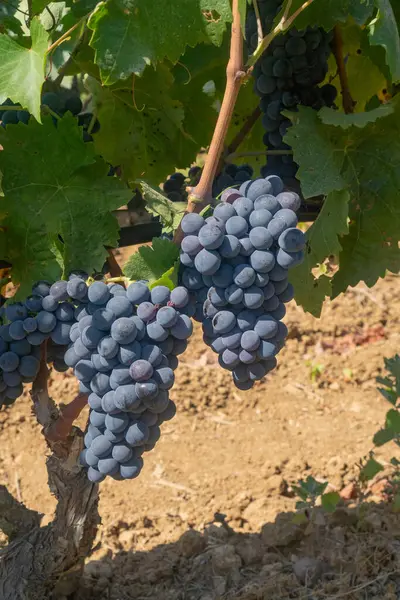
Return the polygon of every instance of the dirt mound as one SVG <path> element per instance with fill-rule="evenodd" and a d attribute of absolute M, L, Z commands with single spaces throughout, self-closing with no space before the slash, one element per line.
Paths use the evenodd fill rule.
<path fill-rule="evenodd" d="M 112 600 L 140 600 L 146 598 L 157 600 L 287 600 L 291 599 L 316 600 L 343 598 L 350 600 L 395 600 L 400 594 L 400 525 L 398 516 L 390 512 L 386 506 L 371 504 L 352 509 L 340 508 L 330 515 L 317 508 L 303 524 L 294 524 L 294 513 L 280 513 L 274 523 L 265 523 L 257 533 L 238 533 L 224 523 L 207 525 L 202 532 L 190 528 L 175 543 L 158 546 L 149 552 L 119 551 L 116 555 L 87 563 L 81 586 L 73 600 L 93 600 L 101 598 Z M 124 529 L 119 534 L 120 543 L 129 548 L 135 540 L 135 529 Z"/>

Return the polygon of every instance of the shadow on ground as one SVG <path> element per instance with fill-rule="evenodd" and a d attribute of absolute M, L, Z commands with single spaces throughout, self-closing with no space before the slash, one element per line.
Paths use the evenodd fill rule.
<path fill-rule="evenodd" d="M 127 540 L 131 536 L 132 550 L 124 551 L 87 563 L 80 588 L 69 600 L 285 600 L 289 599 L 306 600 L 398 600 L 400 596 L 400 517 L 386 504 L 367 503 L 353 508 L 341 507 L 329 515 L 318 508 L 301 523 L 297 524 L 294 513 L 280 513 L 274 523 L 265 523 L 258 533 L 241 533 L 233 530 L 222 521 L 208 525 L 202 533 L 189 528 L 175 543 L 160 545 L 147 552 L 134 551 L 135 531 L 127 529 L 124 535 Z"/>

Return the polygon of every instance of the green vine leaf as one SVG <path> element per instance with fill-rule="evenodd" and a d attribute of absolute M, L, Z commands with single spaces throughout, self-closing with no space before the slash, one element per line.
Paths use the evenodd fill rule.
<path fill-rule="evenodd" d="M 101 270 L 107 255 L 106 246 L 116 247 L 118 239 L 118 223 L 110 212 L 127 203 L 132 193 L 116 178 L 107 177 L 108 167 L 104 161 L 95 157 L 92 144 L 84 144 L 82 137 L 82 132 L 71 115 L 67 115 L 54 125 L 51 117 L 45 117 L 42 125 L 31 119 L 29 125 L 20 124 L 7 127 L 6 131 L 2 130 L 0 139 L 4 149 L 0 154 L 0 168 L 3 173 L 3 184 L 4 198 L 0 198 L 0 210 L 6 213 L 4 225 L 7 231 L 4 258 L 12 263 L 12 276 L 14 283 L 20 284 L 20 297 L 29 294 L 33 281 L 43 278 L 53 280 L 60 275 L 60 254 L 62 254 L 65 273 L 79 268 L 90 273 Z M 56 238 L 62 241 L 62 245 L 53 246 Z"/>
<path fill-rule="evenodd" d="M 167 198 L 164 194 L 154 188 L 141 179 L 139 182 L 146 205 L 146 209 L 152 214 L 159 217 L 163 226 L 163 231 L 167 233 L 173 232 L 177 227 L 184 214 L 186 207 L 186 203 L 181 203 L 173 202 Z"/>
<path fill-rule="evenodd" d="M 324 107 L 319 111 L 319 115 L 322 122 L 327 125 L 332 125 L 343 129 L 347 129 L 353 126 L 361 128 L 365 127 L 367 124 L 376 122 L 379 118 L 388 116 L 394 113 L 394 108 L 392 104 L 383 104 L 375 109 L 365 112 L 357 113 L 346 115 L 337 111 L 332 111 L 331 109 Z"/>
<path fill-rule="evenodd" d="M 41 88 L 45 78 L 45 59 L 49 38 L 48 34 L 37 18 L 32 20 L 30 32 L 32 43 L 31 48 L 24 47 L 5 34 L 0 34 L 0 103 L 9 98 L 30 111 L 40 123 L 40 100 Z"/>
<path fill-rule="evenodd" d="M 383 466 L 377 461 L 371 456 L 360 472 L 360 481 L 364 482 L 372 480 L 379 472 L 383 470 Z"/>
<path fill-rule="evenodd" d="M 171 71 L 175 81 L 169 91 L 170 96 L 177 99 L 184 107 L 184 117 L 182 125 L 183 129 L 191 139 L 195 142 L 197 149 L 208 145 L 212 136 L 220 104 L 224 91 L 226 80 L 226 66 L 229 56 L 229 43 L 228 36 L 225 36 L 221 47 L 216 47 L 212 45 L 201 44 L 195 48 L 187 48 L 185 53 Z M 188 161 L 185 166 L 189 165 Z"/>
<path fill-rule="evenodd" d="M 379 447 L 385 444 L 394 439 L 395 435 L 394 431 L 390 429 L 382 429 L 375 433 L 375 434 L 373 438 L 373 441 L 375 445 Z"/>
<path fill-rule="evenodd" d="M 390 0 L 375 0 L 378 8 L 378 13 L 375 19 L 369 25 L 369 40 L 371 44 L 383 46 L 386 52 L 386 61 L 391 73 L 393 81 L 396 82 L 400 80 L 400 41 L 399 32 L 392 6 Z"/>
<path fill-rule="evenodd" d="M 96 51 L 96 62 L 100 68 L 103 85 L 111 85 L 120 79 L 126 79 L 132 74 L 141 75 L 148 64 L 155 65 L 166 58 L 173 63 L 177 62 L 187 46 L 194 46 L 202 42 L 220 45 L 226 26 L 231 20 L 231 12 L 228 0 L 176 0 L 169 2 L 162 0 L 109 0 L 99 3 L 88 24 L 93 31 L 91 45 Z"/>
<path fill-rule="evenodd" d="M 340 269 L 334 276 L 332 282 L 334 297 L 362 280 L 371 288 L 387 271 L 398 272 L 400 268 L 400 253 L 398 245 L 400 238 L 400 206 L 397 199 L 397 191 L 400 186 L 400 173 L 398 167 L 400 160 L 400 102 L 393 101 L 391 115 L 379 110 L 374 111 L 377 120 L 365 124 L 363 128 L 354 126 L 354 115 L 342 115 L 342 127 L 323 124 L 320 115 L 311 109 L 302 107 L 292 117 L 293 124 L 284 139 L 293 147 L 295 161 L 300 165 L 298 176 L 301 181 L 304 197 L 328 194 L 335 190 L 348 190 L 350 195 L 349 212 L 349 233 L 341 238 Z M 325 120 L 328 112 L 323 111 L 322 116 Z"/>
<path fill-rule="evenodd" d="M 341 499 L 341 498 L 338 492 L 327 492 L 321 496 L 321 504 L 324 509 L 328 512 L 334 512 L 336 509 Z"/>
<path fill-rule="evenodd" d="M 348 191 L 333 191 L 328 195 L 316 220 L 308 230 L 306 234 L 307 241 L 304 262 L 292 270 L 289 275 L 290 281 L 294 285 L 296 302 L 301 305 L 304 309 L 317 317 L 321 315 L 322 306 L 326 296 L 331 297 L 331 285 L 332 279 L 326 275 L 322 274 L 318 277 L 314 277 L 312 270 L 324 261 L 329 255 L 338 256 L 342 248 L 339 238 L 348 233 L 348 226 L 347 222 L 349 195 Z"/>
<path fill-rule="evenodd" d="M 386 416 L 386 428 L 391 430 L 392 431 L 396 434 L 400 434 L 400 413 L 399 411 L 395 409 L 390 409 L 392 410 L 389 410 Z"/>
<path fill-rule="evenodd" d="M 113 165 L 120 165 L 123 179 L 129 182 L 144 178 L 158 184 L 177 168 L 186 168 L 196 156 L 197 145 L 183 129 L 184 110 L 181 103 L 170 96 L 170 89 L 173 83 L 171 74 L 167 67 L 163 65 L 156 70 L 148 69 L 142 78 L 136 78 L 134 86 L 134 96 L 131 89 L 116 89 L 103 87 L 91 77 L 87 81 L 87 85 L 94 97 L 97 108 L 97 116 L 101 124 L 99 132 L 93 136 L 97 152 Z"/>
<path fill-rule="evenodd" d="M 152 242 L 152 246 L 141 246 L 129 259 L 123 269 L 124 274 L 132 280 L 147 280 L 152 284 L 164 276 L 169 272 L 172 276 L 172 271 L 179 256 L 179 250 L 178 246 L 168 239 L 162 238 L 153 238 Z"/>

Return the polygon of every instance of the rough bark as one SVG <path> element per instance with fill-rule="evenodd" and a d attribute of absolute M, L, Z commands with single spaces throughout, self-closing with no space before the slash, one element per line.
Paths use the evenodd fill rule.
<path fill-rule="evenodd" d="M 100 520 L 98 509 L 98 486 L 90 483 L 84 470 L 77 466 L 77 460 L 82 444 L 82 434 L 78 429 L 74 429 L 69 438 L 64 443 L 58 442 L 56 451 L 47 460 L 49 486 L 58 501 L 54 520 L 44 528 L 39 525 L 40 515 L 32 518 L 32 512 L 22 507 L 20 523 L 24 530 L 0 552 L 0 599 L 5 600 L 45 600 L 69 594 L 74 590 L 81 575 L 85 558 L 90 552 Z M 18 503 L 14 499 L 11 503 L 14 511 Z M 29 519 L 24 516 L 23 511 L 28 511 Z M 3 514 L 1 524 L 5 518 Z"/>
<path fill-rule="evenodd" d="M 0 600 L 45 600 L 56 599 L 70 594 L 75 590 L 82 573 L 85 558 L 90 553 L 100 520 L 98 509 L 98 486 L 89 482 L 85 470 L 79 466 L 79 455 L 83 446 L 83 433 L 77 428 L 72 426 L 73 419 L 77 416 L 84 405 L 85 398 L 81 394 L 68 405 L 58 408 L 47 392 L 46 344 L 43 343 L 41 368 L 32 388 L 33 409 L 39 422 L 43 427 L 42 431 L 51 452 L 46 462 L 49 486 L 58 501 L 54 519 L 48 526 L 40 527 L 41 515 L 28 509 L 18 502 L 4 489 L 0 487 L 0 526 L 9 538 L 9 545 L 0 551 Z"/>

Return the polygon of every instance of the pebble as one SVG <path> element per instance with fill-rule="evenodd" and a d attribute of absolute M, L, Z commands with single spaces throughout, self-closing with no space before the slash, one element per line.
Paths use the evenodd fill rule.
<path fill-rule="evenodd" d="M 205 549 L 206 545 L 206 540 L 204 536 L 199 532 L 193 529 L 190 529 L 184 533 L 181 537 L 179 541 L 181 551 L 184 556 L 188 558 L 196 555 L 201 553 Z"/>
<path fill-rule="evenodd" d="M 233 546 L 229 544 L 223 544 L 225 545 L 218 546 L 212 549 L 211 552 L 212 565 L 215 573 L 221 575 L 227 574 L 231 571 L 236 570 L 240 568 L 242 563 L 240 556 L 236 554 L 235 550 Z"/>

